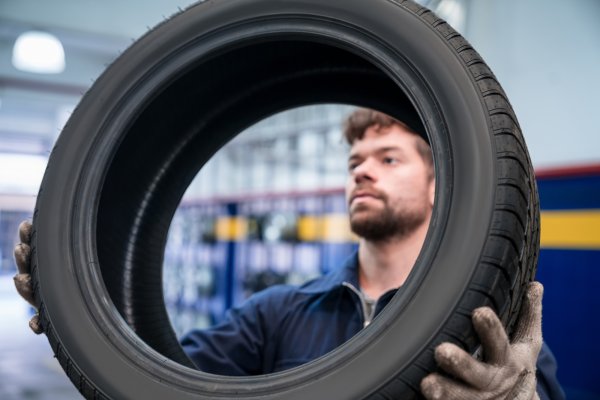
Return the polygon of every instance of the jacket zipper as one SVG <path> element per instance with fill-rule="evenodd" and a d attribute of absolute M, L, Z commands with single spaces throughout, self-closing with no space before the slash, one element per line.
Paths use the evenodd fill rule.
<path fill-rule="evenodd" d="M 355 286 L 348 282 L 343 282 L 342 285 L 347 287 L 358 297 L 360 302 L 363 319 L 363 328 L 367 327 L 371 322 L 373 318 L 373 314 L 375 313 L 377 303 L 373 304 L 370 313 L 368 307 L 366 298 L 362 292 L 355 287 Z"/>

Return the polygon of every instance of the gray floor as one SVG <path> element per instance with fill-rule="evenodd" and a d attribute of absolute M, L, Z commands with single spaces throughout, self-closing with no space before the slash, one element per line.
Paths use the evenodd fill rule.
<path fill-rule="evenodd" d="M 53 400 L 59 399 L 64 400 L 83 398 L 71 383 L 54 357 L 48 342 L 44 335 L 37 336 L 29 330 L 28 323 L 30 316 L 30 310 L 28 306 L 16 293 L 12 280 L 12 276 L 0 275 L 0 400 L 22 400 L 26 399 Z"/>

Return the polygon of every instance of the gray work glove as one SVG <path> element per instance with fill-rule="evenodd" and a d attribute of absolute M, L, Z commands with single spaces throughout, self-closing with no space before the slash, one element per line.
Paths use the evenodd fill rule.
<path fill-rule="evenodd" d="M 484 361 L 479 361 L 457 346 L 450 343 L 442 343 L 435 349 L 435 358 L 441 369 L 456 379 L 443 376 L 437 373 L 433 373 L 424 378 L 421 383 L 421 390 L 427 400 L 540 400 L 536 390 L 536 363 L 542 344 L 541 318 L 543 286 L 536 281 L 529 285 L 512 343 L 510 343 L 506 332 L 497 316 L 490 308 L 484 307 L 474 310 L 472 318 L 474 327 L 481 341 Z"/>
<path fill-rule="evenodd" d="M 17 244 L 14 251 L 14 255 L 18 271 L 14 278 L 15 285 L 18 292 L 25 300 L 35 308 L 36 308 L 33 291 L 33 286 L 31 281 L 30 268 L 30 260 L 31 250 L 30 246 L 31 240 L 32 225 L 27 221 L 23 221 L 19 227 L 19 235 L 21 243 Z M 29 322 L 30 328 L 37 334 L 44 333 L 39 321 L 39 314 L 37 311 L 36 313 Z"/>

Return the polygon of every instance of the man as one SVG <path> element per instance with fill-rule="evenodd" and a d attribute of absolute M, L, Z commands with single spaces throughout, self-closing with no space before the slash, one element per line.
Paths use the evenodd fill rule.
<path fill-rule="evenodd" d="M 431 150 L 426 142 L 406 125 L 381 113 L 361 108 L 349 117 L 344 135 L 351 147 L 348 163 L 349 174 L 346 189 L 351 230 L 360 237 L 358 250 L 340 269 L 297 288 L 289 286 L 276 286 L 254 295 L 242 306 L 231 311 L 224 322 L 208 330 L 190 332 L 181 341 L 183 348 L 199 369 L 216 374 L 231 375 L 256 375 L 285 370 L 312 360 L 336 348 L 369 324 L 406 280 L 419 254 L 427 232 L 433 209 L 435 182 Z M 478 308 L 473 315 L 473 324 L 481 340 L 486 362 L 480 362 L 455 345 L 445 343 L 437 347 L 434 357 L 447 375 L 431 374 L 422 381 L 421 388 L 426 399 L 564 399 L 556 380 L 554 360 L 546 347 L 542 347 L 541 324 L 541 284 L 530 285 L 522 315 L 518 324 L 514 343 L 510 343 L 498 318 L 490 308 Z M 28 246 L 22 244 L 14 251 L 21 274 L 15 277 L 17 289 L 26 298 L 31 300 L 31 287 L 27 273 Z M 35 316 L 31 323 L 33 330 L 41 331 Z M 25 225 L 22 241 L 28 242 Z M 536 360 L 538 376 L 536 390 Z"/>

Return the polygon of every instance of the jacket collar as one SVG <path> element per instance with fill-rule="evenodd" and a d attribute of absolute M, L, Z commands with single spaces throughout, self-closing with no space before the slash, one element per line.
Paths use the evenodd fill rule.
<path fill-rule="evenodd" d="M 358 276 L 358 252 L 356 249 L 345 261 L 342 266 L 317 279 L 308 282 L 300 287 L 299 292 L 307 294 L 316 294 L 328 292 L 341 287 L 344 282 L 349 283 L 359 289 Z"/>

